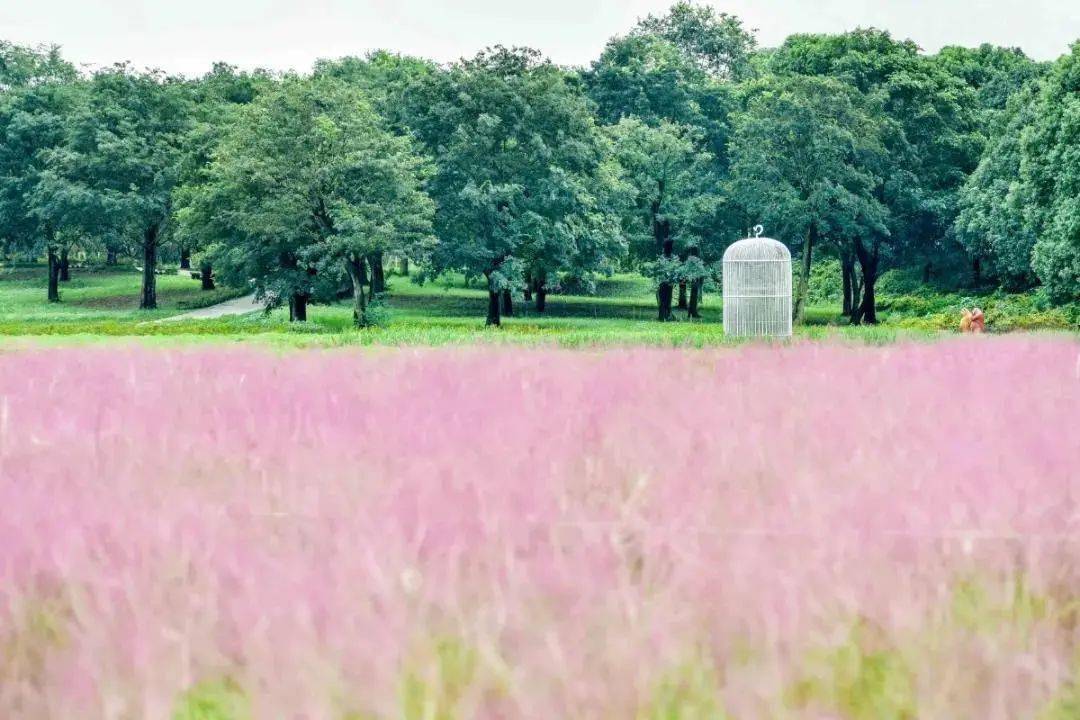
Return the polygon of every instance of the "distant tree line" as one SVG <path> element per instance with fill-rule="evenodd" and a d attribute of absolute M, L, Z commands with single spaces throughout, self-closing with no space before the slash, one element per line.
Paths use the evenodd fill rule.
<path fill-rule="evenodd" d="M 27 48 L 0 41 L 0 241 L 4 252 L 48 260 L 48 301 L 58 301 L 73 249 L 115 262 L 129 256 L 143 271 L 142 308 L 156 307 L 155 272 L 164 256 L 190 268 L 193 257 L 206 289 L 217 280 L 254 290 L 267 307 L 288 306 L 293 320 L 305 320 L 309 303 L 351 297 L 357 326 L 371 322 L 370 300 L 383 294 L 392 267 L 423 281 L 456 271 L 488 288 L 487 323 L 497 325 L 522 297 L 543 312 L 549 292 L 589 289 L 595 277 L 635 269 L 656 282 L 657 318 L 698 317 L 703 293 L 717 279 L 723 250 L 756 222 L 790 245 L 797 259 L 795 316 L 803 318 L 812 261 L 823 255 L 840 259 L 844 312 L 854 324 L 877 322 L 875 283 L 887 268 L 908 267 L 936 285 L 1039 289 L 1051 303 L 1080 301 L 1080 43 L 1054 64 L 1035 63 L 1017 49 L 948 47 L 933 56 L 874 28 L 835 35 L 793 35 L 776 49 L 761 49 L 738 18 L 682 2 L 611 40 L 589 68 L 562 68 L 530 49 L 497 47 L 448 66 L 385 52 L 318 62 L 309 75 L 243 72 L 223 63 L 196 80 L 120 65 L 81 74 L 53 48 Z"/>

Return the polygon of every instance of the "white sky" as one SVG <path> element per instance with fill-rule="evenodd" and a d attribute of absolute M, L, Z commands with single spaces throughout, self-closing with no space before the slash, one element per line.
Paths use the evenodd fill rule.
<path fill-rule="evenodd" d="M 214 60 L 224 60 L 245 68 L 261 67 L 307 71 L 316 58 L 359 54 L 381 47 L 444 61 L 472 55 L 488 44 L 531 45 L 561 64 L 585 64 L 596 57 L 609 37 L 626 32 L 639 16 L 667 9 L 670 0 L 221 0 L 0 0 L 0 38 L 23 44 L 57 43 L 72 62 L 100 65 L 122 60 L 192 76 L 206 71 Z M 761 45 L 773 47 L 793 32 L 836 32 L 867 25 L 887 29 L 899 38 L 911 38 L 929 52 L 948 44 L 975 46 L 982 42 L 1019 47 L 1036 59 L 1052 59 L 1067 51 L 1069 44 L 1080 38 L 1080 0 L 713 0 L 710 4 L 744 19 L 748 27 L 758 28 Z"/>

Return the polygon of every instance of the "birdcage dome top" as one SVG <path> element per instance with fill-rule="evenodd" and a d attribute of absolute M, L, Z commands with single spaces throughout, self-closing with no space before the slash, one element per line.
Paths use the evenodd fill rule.
<path fill-rule="evenodd" d="M 783 243 L 774 239 L 760 236 L 745 238 L 734 243 L 728 247 L 723 256 L 723 262 L 757 261 L 790 261 L 791 257 L 790 252 Z"/>

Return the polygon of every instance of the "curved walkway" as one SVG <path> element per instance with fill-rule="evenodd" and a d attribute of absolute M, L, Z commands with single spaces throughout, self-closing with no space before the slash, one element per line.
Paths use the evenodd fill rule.
<path fill-rule="evenodd" d="M 256 302 L 254 294 L 237 298 L 213 305 L 164 318 L 160 322 L 194 319 L 210 319 L 233 315 L 240 315 L 262 310 L 264 306 L 261 302 Z"/>

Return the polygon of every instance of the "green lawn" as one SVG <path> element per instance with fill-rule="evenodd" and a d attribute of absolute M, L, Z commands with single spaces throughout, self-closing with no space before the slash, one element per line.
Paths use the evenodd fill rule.
<path fill-rule="evenodd" d="M 401 276 L 390 276 L 383 326 L 359 331 L 351 328 L 351 308 L 345 304 L 311 306 L 307 323 L 289 323 L 285 309 L 210 320 L 179 320 L 162 323 L 157 320 L 241 295 L 235 290 L 201 291 L 199 282 L 185 276 L 165 275 L 158 277 L 159 310 L 138 310 L 140 276 L 134 269 L 73 268 L 71 281 L 61 284 L 61 303 L 46 303 L 46 270 L 39 266 L 0 267 L 0 344 L 91 342 L 129 337 L 164 343 L 187 343 L 205 341 L 252 341 L 287 346 L 390 345 L 433 345 L 475 343 L 551 344 L 571 347 L 614 344 L 697 347 L 731 342 L 723 335 L 720 302 L 717 293 L 705 294 L 701 321 L 656 322 L 654 296 L 648 280 L 636 275 L 619 275 L 598 283 L 596 295 L 549 295 L 546 313 L 539 314 L 519 296 L 515 298 L 515 317 L 505 318 L 503 328 L 484 328 L 486 293 L 477 287 L 467 287 L 460 276 L 421 285 Z M 807 326 L 795 329 L 798 338 L 838 337 L 873 343 L 892 341 L 899 337 L 931 337 L 939 333 L 932 324 L 890 322 L 888 310 L 881 312 L 885 323 L 876 327 L 846 327 L 837 306 L 809 307 Z"/>

